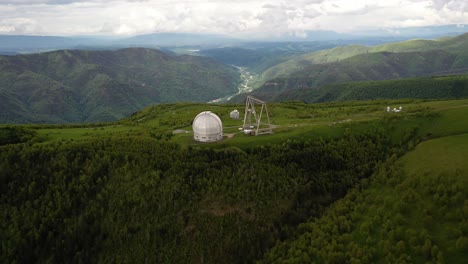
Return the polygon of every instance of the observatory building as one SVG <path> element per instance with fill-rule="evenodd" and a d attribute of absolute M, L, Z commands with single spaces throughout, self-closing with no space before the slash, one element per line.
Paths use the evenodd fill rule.
<path fill-rule="evenodd" d="M 204 111 L 206 112 L 202 112 L 195 117 L 192 127 L 193 127 L 194 137 L 195 140 L 201 142 L 210 142 L 215 141 L 222 140 L 223 136 L 223 128 L 221 119 L 215 114 L 209 111 Z"/>

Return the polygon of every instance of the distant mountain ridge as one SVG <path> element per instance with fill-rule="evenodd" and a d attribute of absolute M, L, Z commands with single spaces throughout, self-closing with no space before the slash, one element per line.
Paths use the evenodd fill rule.
<path fill-rule="evenodd" d="M 113 51 L 98 51 L 64 50 L 37 54 L 10 56 L 0 56 L 0 123 L 59 123 L 112 121 L 126 116 L 151 104 L 166 102 L 187 101 L 204 102 L 236 92 L 239 79 L 239 72 L 233 67 L 222 64 L 206 57 L 188 56 L 172 56 L 157 50 L 136 48 Z"/>
<path fill-rule="evenodd" d="M 201 46 L 211 48 L 231 46 L 238 46 L 250 42 L 336 42 L 337 45 L 354 43 L 358 44 L 373 45 L 405 40 L 413 38 L 436 38 L 444 36 L 451 36 L 468 32 L 468 25 L 444 25 L 442 26 L 412 27 L 404 28 L 387 28 L 372 31 L 349 33 L 340 33 L 332 31 L 320 30 L 310 30 L 298 35 L 297 34 L 285 33 L 279 36 L 262 36 L 258 34 L 246 36 L 232 36 L 224 34 L 185 33 L 173 32 L 164 32 L 140 35 L 126 37 L 120 36 L 61 36 L 11 35 L 0 35 L 0 54 L 30 53 L 64 49 L 118 49 L 132 47 L 158 48 L 167 47 L 196 46 Z"/>

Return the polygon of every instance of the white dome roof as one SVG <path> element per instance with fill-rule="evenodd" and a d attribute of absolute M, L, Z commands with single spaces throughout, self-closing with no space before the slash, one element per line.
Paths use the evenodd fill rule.
<path fill-rule="evenodd" d="M 202 112 L 196 116 L 193 122 L 194 139 L 198 141 L 204 141 L 202 142 L 211 141 L 216 141 L 222 139 L 223 129 L 222 122 L 220 118 L 215 114 L 209 111 L 204 111 L 206 112 Z"/>

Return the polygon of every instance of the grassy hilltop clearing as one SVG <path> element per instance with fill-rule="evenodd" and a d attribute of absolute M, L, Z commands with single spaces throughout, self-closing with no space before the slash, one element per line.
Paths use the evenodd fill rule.
<path fill-rule="evenodd" d="M 463 263 L 466 258 L 468 231 L 467 227 L 466 158 L 468 127 L 468 100 L 429 100 L 401 99 L 313 104 L 298 102 L 273 103 L 268 106 L 275 134 L 255 137 L 238 132 L 241 121 L 228 118 L 229 112 L 236 107 L 243 114 L 243 105 L 225 105 L 185 103 L 154 105 L 114 123 L 76 125 L 29 125 L 0 127 L 0 227 L 1 246 L 0 263 L 59 262 L 248 263 L 252 262 L 381 263 Z M 205 144 L 194 142 L 190 124 L 197 113 L 208 109 L 221 117 L 226 135 L 223 141 Z M 400 113 L 386 113 L 386 106 L 404 108 Z M 172 134 L 174 130 L 186 130 L 187 133 Z"/>
<path fill-rule="evenodd" d="M 86 140 L 97 138 L 138 136 L 151 137 L 181 144 L 185 146 L 206 146 L 218 148 L 229 146 L 247 147 L 268 144 L 279 144 L 288 139 L 298 138 L 305 140 L 331 139 L 341 137 L 346 130 L 355 129 L 362 131 L 371 128 L 385 127 L 389 129 L 389 134 L 395 133 L 395 140 L 402 133 L 401 129 L 412 129 L 419 128 L 419 137 L 428 134 L 435 136 L 443 136 L 448 131 L 464 131 L 465 127 L 463 115 L 468 101 L 464 99 L 458 100 L 431 100 L 401 99 L 394 100 L 357 101 L 314 104 L 307 104 L 300 102 L 270 103 L 268 107 L 274 134 L 263 137 L 253 137 L 245 135 L 237 129 L 242 126 L 245 105 L 181 103 L 156 105 L 145 109 L 117 122 L 96 124 L 78 125 L 43 125 L 21 126 L 25 128 L 34 128 L 35 134 L 34 141 L 47 143 Z M 191 123 L 196 115 L 203 111 L 211 111 L 219 115 L 223 122 L 225 137 L 223 141 L 207 144 L 196 143 L 193 139 Z M 241 118 L 237 120 L 229 118 L 229 112 L 237 108 L 241 113 Z M 386 113 L 386 106 L 393 108 L 402 106 L 404 111 L 400 113 Z M 392 120 L 397 120 L 401 123 L 398 129 L 393 129 Z M 188 132 L 173 134 L 173 130 L 181 130 Z M 434 120 L 432 115 L 436 115 L 438 119 Z M 425 115 L 430 115 L 429 121 Z M 445 117 L 446 112 L 451 114 Z"/>

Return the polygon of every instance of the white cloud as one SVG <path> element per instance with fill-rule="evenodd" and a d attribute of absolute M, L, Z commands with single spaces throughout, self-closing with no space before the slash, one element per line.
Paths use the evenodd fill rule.
<path fill-rule="evenodd" d="M 334 30 L 340 32 L 347 32 L 388 27 L 395 28 L 403 26 L 420 26 L 446 24 L 468 24 L 468 5 L 466 0 L 387 0 L 383 1 L 361 0 L 253 0 L 183 0 L 179 1 L 167 0 L 17 0 L 0 0 L 0 34 L 37 34 L 60 35 L 95 34 L 108 34 L 127 35 L 157 32 L 185 32 L 241 34 L 263 34 L 274 35 L 288 33 L 302 36 L 306 30 Z"/>

